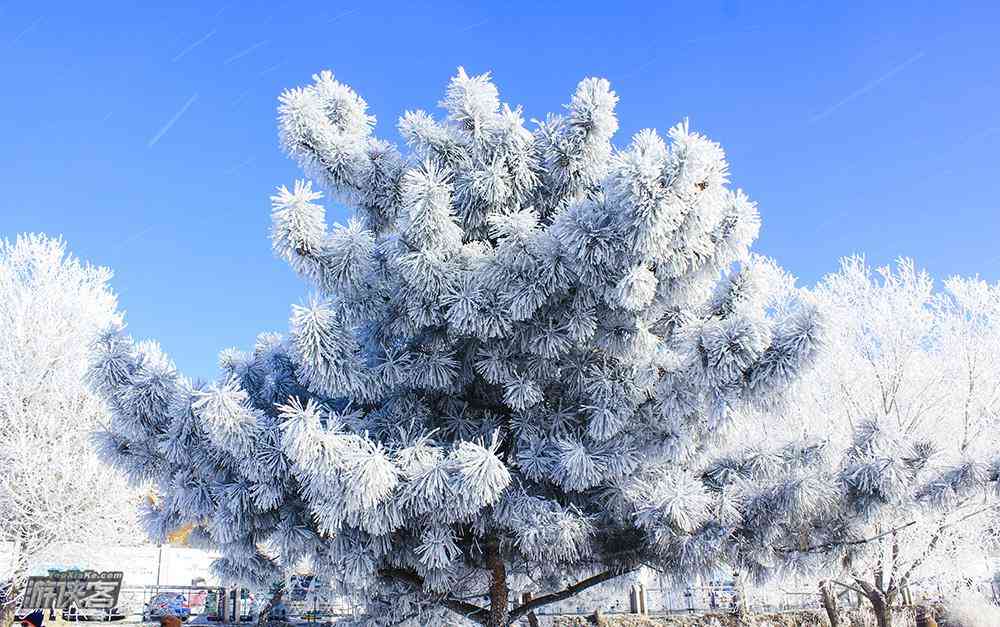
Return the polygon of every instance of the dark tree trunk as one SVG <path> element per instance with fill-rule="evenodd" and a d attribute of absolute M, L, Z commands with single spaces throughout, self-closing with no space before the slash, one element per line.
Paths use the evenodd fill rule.
<path fill-rule="evenodd" d="M 510 611 L 509 594 L 506 577 L 506 568 L 500 553 L 499 540 L 490 537 L 486 544 L 486 565 L 491 574 L 490 593 L 490 607 L 486 627 L 509 627 L 509 616 Z"/>
<path fill-rule="evenodd" d="M 837 599 L 833 589 L 832 583 L 828 580 L 823 580 L 819 582 L 819 589 L 820 599 L 829 619 L 831 627 L 839 627 L 840 623 L 837 605 Z"/>
<path fill-rule="evenodd" d="M 884 592 L 883 583 L 884 579 L 880 570 L 875 572 L 874 584 L 857 577 L 853 578 L 857 585 L 871 604 L 876 621 L 878 627 L 892 627 L 892 619 L 891 608 L 896 595 L 895 588 L 891 589 L 888 593 Z"/>

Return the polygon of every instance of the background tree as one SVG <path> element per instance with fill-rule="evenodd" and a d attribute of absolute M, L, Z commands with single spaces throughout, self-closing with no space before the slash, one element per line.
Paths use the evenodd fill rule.
<path fill-rule="evenodd" d="M 10 610 L 21 593 L 25 575 L 34 563 L 49 557 L 60 544 L 70 542 L 93 546 L 110 543 L 139 540 L 135 493 L 116 472 L 99 462 L 90 443 L 93 432 L 109 419 L 103 402 L 85 387 L 89 346 L 98 331 L 118 319 L 115 296 L 108 290 L 109 270 L 82 264 L 67 254 L 63 242 L 41 236 L 19 236 L 14 243 L 0 241 L 0 551 L 5 552 L 0 580 L 8 592 L 3 610 Z"/>
<path fill-rule="evenodd" d="M 677 574 L 707 569 L 724 557 L 732 504 L 703 488 L 701 469 L 745 407 L 769 407 L 817 351 L 820 326 L 815 309 L 806 303 L 777 312 L 771 309 L 773 265 L 747 257 L 759 228 L 757 210 L 742 192 L 727 189 L 728 170 L 721 147 L 680 124 L 668 131 L 669 144 L 652 130 L 641 131 L 623 151 L 612 148 L 617 97 L 604 79 L 582 80 L 565 112 L 526 130 L 520 110 L 501 104 L 488 75 L 470 77 L 461 68 L 444 95 L 445 121 L 420 111 L 404 113 L 397 127 L 414 152 L 404 159 L 395 147 L 370 135 L 375 122 L 359 95 L 324 71 L 311 85 L 286 91 L 279 101 L 282 146 L 337 200 L 359 211 L 347 225 L 327 228 L 319 193 L 301 181 L 273 196 L 273 249 L 319 292 L 305 305 L 292 307 L 290 336 L 261 335 L 253 352 L 224 351 L 220 381 L 204 386 L 182 378 L 154 344 L 136 344 L 114 327 L 98 343 L 91 378 L 115 410 L 103 450 L 137 480 L 155 480 L 164 499 L 147 517 L 159 535 L 187 521 L 225 555 L 217 567 L 223 578 L 263 585 L 303 559 L 345 588 L 367 592 L 373 622 L 433 624 L 448 610 L 489 626 L 507 625 L 532 611 L 647 563 Z M 536 593 L 530 602 L 513 604 L 517 589 Z"/>
<path fill-rule="evenodd" d="M 743 539 L 748 566 L 758 573 L 772 573 L 781 566 L 822 576 L 828 599 L 833 587 L 855 591 L 869 600 L 882 626 L 891 624 L 890 608 L 911 585 L 944 590 L 973 578 L 977 566 L 985 565 L 987 543 L 998 505 L 997 482 L 1000 471 L 1000 285 L 990 286 L 980 280 L 955 278 L 945 281 L 945 292 L 935 292 L 932 280 L 909 261 L 873 272 L 861 258 L 849 258 L 817 287 L 814 295 L 830 321 L 829 346 L 816 368 L 802 379 L 782 418 L 760 432 L 755 445 L 719 460 L 709 474 L 743 501 Z"/>

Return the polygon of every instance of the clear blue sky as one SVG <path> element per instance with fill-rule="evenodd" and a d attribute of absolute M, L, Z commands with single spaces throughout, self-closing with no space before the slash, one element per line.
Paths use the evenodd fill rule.
<path fill-rule="evenodd" d="M 134 336 L 157 338 L 185 372 L 213 377 L 219 348 L 250 345 L 259 330 L 286 330 L 290 305 L 306 297 L 306 289 L 269 250 L 269 197 L 276 185 L 292 183 L 299 172 L 278 150 L 274 118 L 276 99 L 282 88 L 308 83 L 311 73 L 327 68 L 362 93 L 379 119 L 377 134 L 396 140 L 395 121 L 406 108 L 433 109 L 458 64 L 475 73 L 491 69 L 505 101 L 524 106 L 528 118 L 559 110 L 581 77 L 606 76 L 621 97 L 619 145 L 641 128 L 665 129 L 687 115 L 693 127 L 722 142 L 731 160 L 732 180 L 759 202 L 764 221 L 757 251 L 773 256 L 806 284 L 833 270 L 840 256 L 863 251 L 878 265 L 908 254 L 938 277 L 977 273 L 992 281 L 1000 279 L 1000 159 L 1000 8 L 994 3 L 775 4 L 737 2 L 623 4 L 612 2 L 470 4 L 442 2 L 244 3 L 223 1 L 140 9 L 137 3 L 42 3 L 17 1 L 0 4 L 0 191 L 0 237 L 28 231 L 62 234 L 78 256 L 115 269 L 114 285 Z M 339 206 L 328 213 L 335 220 L 348 216 Z"/>

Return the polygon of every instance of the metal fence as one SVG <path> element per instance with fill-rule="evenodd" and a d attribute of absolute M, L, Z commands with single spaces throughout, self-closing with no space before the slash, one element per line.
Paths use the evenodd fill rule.
<path fill-rule="evenodd" d="M 637 584 L 628 589 L 608 591 L 570 600 L 541 610 L 538 615 L 588 615 L 599 609 L 606 614 L 636 613 L 654 615 L 700 614 L 736 612 L 742 603 L 750 613 L 773 613 L 822 608 L 817 588 L 804 585 L 773 585 L 761 587 L 747 586 L 743 588 L 745 599 L 741 597 L 740 587 L 735 581 L 715 581 L 689 586 L 672 586 L 665 580 L 656 578 L 647 585 Z M 991 579 L 977 583 L 967 583 L 967 589 L 973 590 L 1000 606 L 1000 585 Z M 867 601 L 848 589 L 837 591 L 839 606 L 846 608 L 867 606 Z M 935 599 L 949 596 L 945 590 L 916 588 L 909 591 L 909 597 L 916 599 Z"/>
<path fill-rule="evenodd" d="M 253 621 L 262 607 L 269 599 L 256 596 L 245 590 L 241 590 L 239 606 L 240 620 L 236 620 L 233 607 L 235 590 L 209 586 L 186 586 L 149 585 L 145 586 L 125 586 L 121 589 L 118 606 L 126 616 L 125 622 L 141 622 L 148 603 L 159 594 L 183 594 L 197 623 L 212 622 L 221 622 L 225 611 L 225 622 L 244 622 Z M 294 616 L 301 622 L 320 622 L 333 618 L 357 615 L 359 608 L 357 601 L 335 595 L 326 588 L 311 588 L 305 591 L 289 590 L 282 599 L 290 616 Z"/>
<path fill-rule="evenodd" d="M 682 588 L 650 586 L 636 586 L 631 590 L 606 595 L 601 598 L 581 599 L 542 610 L 539 614 L 550 615 L 588 615 L 599 609 L 606 614 L 641 613 L 651 615 L 674 615 L 736 612 L 740 603 L 739 593 L 732 585 L 701 585 Z M 782 591 L 769 593 L 766 597 L 748 595 L 747 608 L 754 612 L 775 612 L 819 607 L 818 593 L 809 591 Z"/>

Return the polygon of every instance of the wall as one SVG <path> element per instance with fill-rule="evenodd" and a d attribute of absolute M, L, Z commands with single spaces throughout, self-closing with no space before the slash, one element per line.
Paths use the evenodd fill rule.
<path fill-rule="evenodd" d="M 207 583 L 215 583 L 215 578 L 211 575 L 210 566 L 216 554 L 197 549 L 169 546 L 163 546 L 162 551 L 155 545 L 89 547 L 81 545 L 63 545 L 50 551 L 51 556 L 30 564 L 29 575 L 45 575 L 49 569 L 65 570 L 72 569 L 123 572 L 123 585 L 127 587 L 157 584 L 157 569 L 161 585 L 189 586 L 195 578 L 205 579 Z M 10 560 L 10 549 L 0 545 L 0 573 L 3 573 L 3 565 Z"/>

